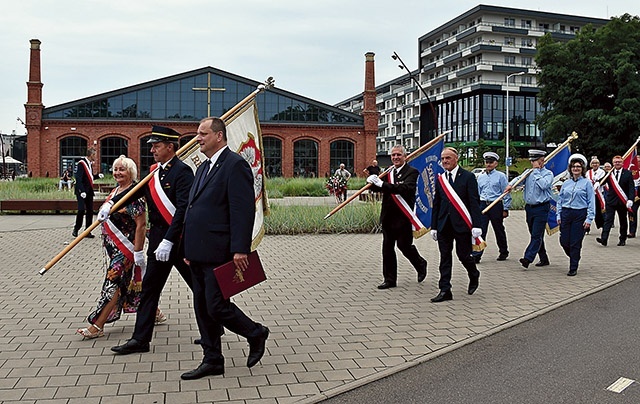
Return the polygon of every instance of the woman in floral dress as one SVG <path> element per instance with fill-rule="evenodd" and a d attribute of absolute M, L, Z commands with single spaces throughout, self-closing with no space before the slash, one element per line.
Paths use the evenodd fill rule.
<path fill-rule="evenodd" d="M 75 331 L 86 339 L 91 339 L 104 336 L 103 328 L 105 324 L 118 320 L 122 312 L 131 313 L 136 312 L 139 302 L 143 275 L 145 268 L 143 249 L 144 245 L 146 226 L 145 204 L 144 198 L 128 200 L 119 210 L 114 212 L 102 224 L 103 245 L 109 260 L 106 276 L 96 308 L 88 317 L 89 327 Z M 113 162 L 113 175 L 118 185 L 109 196 L 107 200 L 116 195 L 129 192 L 134 185 L 134 180 L 137 176 L 137 168 L 134 161 L 124 156 L 120 156 Z"/>

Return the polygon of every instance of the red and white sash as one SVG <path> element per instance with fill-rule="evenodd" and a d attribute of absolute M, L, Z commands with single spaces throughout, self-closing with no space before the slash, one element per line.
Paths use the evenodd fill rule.
<path fill-rule="evenodd" d="M 93 176 L 91 167 L 87 162 L 85 159 L 81 159 L 78 163 L 84 170 L 86 175 L 89 180 L 91 188 L 93 188 Z"/>
<path fill-rule="evenodd" d="M 393 200 L 400 209 L 409 220 L 411 222 L 413 234 L 415 238 L 418 238 L 425 234 L 426 234 L 427 230 L 421 222 L 415 213 L 413 209 L 410 208 L 408 204 L 401 195 L 397 194 L 390 194 Z M 393 169 L 388 175 L 389 179 L 389 183 L 394 184 L 395 182 L 394 174 Z"/>
<path fill-rule="evenodd" d="M 438 175 L 438 180 L 445 194 L 452 205 L 464 220 L 470 231 L 473 227 L 471 216 L 467 208 L 462 201 L 449 182 L 445 177 L 443 173 Z M 472 238 L 472 247 L 474 251 L 482 251 L 487 245 L 481 236 L 476 238 Z"/>
<path fill-rule="evenodd" d="M 587 175 L 589 179 L 592 183 L 594 188 L 596 198 L 597 198 L 600 204 L 602 210 L 604 210 L 605 204 L 604 196 L 600 188 L 600 186 L 599 181 L 595 179 L 594 173 L 593 170 L 588 170 Z"/>
<path fill-rule="evenodd" d="M 612 185 L 612 187 L 614 191 L 624 206 L 625 205 L 626 205 L 628 199 L 627 196 L 620 186 L 617 179 L 613 173 L 611 174 L 610 175 L 610 181 Z M 626 208 L 629 212 L 633 212 L 634 211 L 630 208 Z"/>
<path fill-rule="evenodd" d="M 134 245 L 113 223 L 109 218 L 102 223 L 104 231 L 114 243 L 116 246 L 130 262 L 134 262 Z M 144 276 L 145 270 L 134 264 L 134 274 L 132 281 L 137 284 L 141 282 Z M 110 200 L 116 192 L 117 188 L 116 187 L 105 200 Z"/>
<path fill-rule="evenodd" d="M 149 186 L 151 197 L 160 214 L 168 225 L 171 225 L 176 208 L 170 200 L 162 187 L 159 177 L 160 170 L 156 170 L 149 182 Z M 156 168 L 156 163 L 149 169 L 152 171 Z"/>

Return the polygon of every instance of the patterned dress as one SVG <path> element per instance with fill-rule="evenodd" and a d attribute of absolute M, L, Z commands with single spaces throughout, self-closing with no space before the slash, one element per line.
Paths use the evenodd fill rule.
<path fill-rule="evenodd" d="M 120 291 L 118 302 L 108 317 L 106 323 L 110 323 L 119 320 L 122 310 L 126 313 L 135 313 L 140 303 L 142 274 L 139 267 L 135 266 L 133 261 L 127 258 L 106 230 L 103 222 L 102 229 L 103 243 L 109 262 L 105 278 L 96 310 L 91 313 L 88 318 L 89 323 L 93 324 L 103 309 L 115 296 L 116 290 Z M 132 243 L 134 242 L 136 227 L 135 218 L 145 213 L 145 202 L 143 197 L 129 202 L 123 207 L 109 216 L 109 221 Z M 111 194 L 114 195 L 118 188 Z"/>

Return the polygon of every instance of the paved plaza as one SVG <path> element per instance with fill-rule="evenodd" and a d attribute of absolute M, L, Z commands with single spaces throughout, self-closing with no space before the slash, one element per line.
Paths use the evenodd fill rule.
<path fill-rule="evenodd" d="M 271 328 L 265 358 L 252 369 L 245 368 L 248 344 L 229 331 L 223 337 L 223 350 L 226 360 L 226 375 L 191 381 L 180 380 L 180 374 L 197 366 L 202 360 L 201 348 L 191 342 L 198 336 L 190 291 L 174 270 L 161 298 L 161 307 L 169 319 L 167 323 L 156 327 L 150 353 L 116 356 L 108 349 L 131 338 L 135 315 L 124 315 L 119 322 L 105 326 L 106 337 L 85 341 L 73 332 L 86 324 L 86 317 L 95 306 L 104 276 L 105 259 L 99 238 L 84 240 L 43 277 L 37 272 L 70 241 L 74 216 L 0 216 L 0 250 L 2 273 L 0 280 L 0 402 L 5 403 L 201 403 L 220 402 L 243 403 L 313 403 L 417 364 L 534 317 L 638 274 L 640 240 L 630 239 L 625 247 L 616 247 L 617 229 L 613 229 L 609 247 L 602 247 L 595 242 L 599 230 L 586 237 L 578 277 L 567 277 L 568 261 L 559 247 L 557 234 L 546 238 L 551 266 L 523 270 L 518 263 L 528 240 L 523 211 L 514 211 L 506 221 L 511 255 L 507 261 L 498 262 L 492 230 L 488 238 L 489 246 L 480 265 L 480 287 L 472 297 L 466 294 L 468 280 L 464 270 L 454 257 L 453 301 L 433 305 L 429 299 L 437 294 L 438 266 L 437 244 L 427 235 L 415 243 L 429 263 L 427 280 L 419 285 L 410 264 L 399 254 L 398 288 L 382 291 L 375 289 L 381 281 L 381 234 L 266 236 L 258 249 L 269 280 L 233 299 L 254 319 Z"/>

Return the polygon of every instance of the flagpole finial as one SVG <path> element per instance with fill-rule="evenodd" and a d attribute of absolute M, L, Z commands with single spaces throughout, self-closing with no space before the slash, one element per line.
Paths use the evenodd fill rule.
<path fill-rule="evenodd" d="M 572 132 L 570 136 L 569 135 L 570 140 L 574 140 L 578 138 L 578 134 L 574 131 L 575 132 Z"/>
<path fill-rule="evenodd" d="M 274 87 L 275 83 L 275 80 L 270 76 L 265 82 L 261 84 L 257 87 L 259 91 L 263 91 L 270 88 Z"/>

